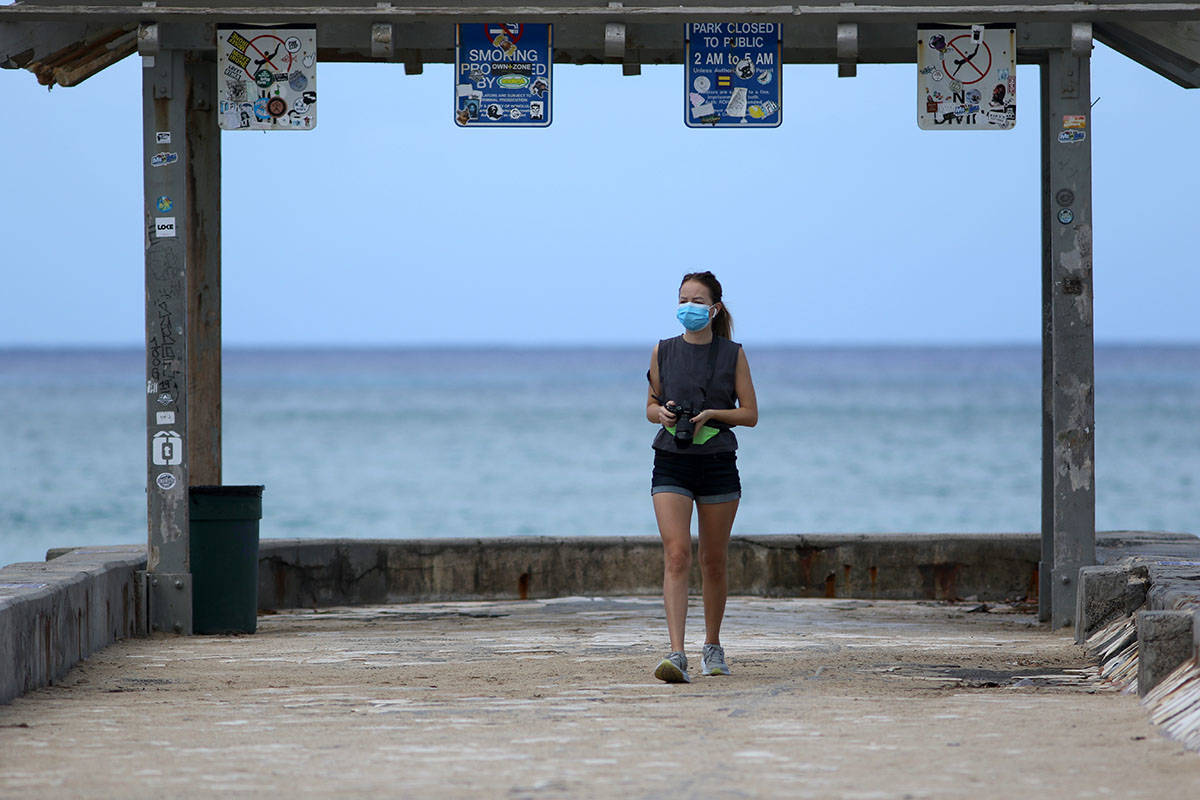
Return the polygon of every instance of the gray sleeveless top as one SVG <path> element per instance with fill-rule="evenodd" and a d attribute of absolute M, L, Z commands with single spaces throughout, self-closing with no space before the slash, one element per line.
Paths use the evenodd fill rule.
<path fill-rule="evenodd" d="M 717 356 L 712 379 L 705 393 L 703 385 L 708 373 L 709 351 L 710 345 L 697 345 L 686 342 L 681 336 L 659 341 L 657 359 L 663 401 L 669 400 L 696 410 L 711 409 L 731 409 L 736 407 L 735 371 L 741 344 L 715 335 L 711 346 L 717 347 Z M 660 429 L 653 443 L 655 449 L 674 453 L 700 455 L 736 451 L 737 441 L 732 431 L 723 423 L 709 421 L 708 425 L 721 429 L 717 435 L 702 445 L 679 448 L 673 436 L 664 429 Z"/>

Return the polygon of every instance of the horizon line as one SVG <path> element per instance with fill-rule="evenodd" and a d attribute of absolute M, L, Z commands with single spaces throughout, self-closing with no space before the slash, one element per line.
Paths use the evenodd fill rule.
<path fill-rule="evenodd" d="M 543 342 L 445 341 L 437 342 L 245 342 L 225 343 L 222 351 L 275 350 L 537 350 L 623 349 L 649 346 L 642 342 Z M 995 340 L 955 341 L 913 340 L 909 341 L 883 340 L 843 341 L 835 340 L 776 341 L 750 341 L 754 348 L 778 349 L 789 348 L 806 349 L 978 349 L 1039 348 L 1043 343 L 1038 340 Z M 144 343 L 81 343 L 77 342 L 57 343 L 38 342 L 18 343 L 0 343 L 0 352 L 35 351 L 145 351 Z M 1200 339 L 1114 339 L 1095 339 L 1095 347 L 1200 347 Z"/>

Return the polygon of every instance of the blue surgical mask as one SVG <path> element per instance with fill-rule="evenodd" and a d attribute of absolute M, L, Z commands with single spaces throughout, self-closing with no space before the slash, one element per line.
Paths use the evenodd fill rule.
<path fill-rule="evenodd" d="M 676 314 L 678 321 L 689 331 L 696 332 L 706 327 L 710 321 L 710 307 L 699 303 L 689 302 L 678 305 Z"/>

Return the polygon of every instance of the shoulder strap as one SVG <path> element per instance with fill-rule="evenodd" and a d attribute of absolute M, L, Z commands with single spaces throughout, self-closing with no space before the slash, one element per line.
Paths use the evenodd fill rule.
<path fill-rule="evenodd" d="M 715 371 L 718 353 L 718 340 L 715 333 L 708 349 L 707 368 L 707 373 L 706 378 L 701 388 L 705 399 L 707 399 L 707 391 L 715 376 Z"/>

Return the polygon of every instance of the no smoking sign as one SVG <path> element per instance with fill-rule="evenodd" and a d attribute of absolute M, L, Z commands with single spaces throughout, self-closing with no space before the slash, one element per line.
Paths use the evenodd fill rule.
<path fill-rule="evenodd" d="M 918 125 L 923 129 L 1008 130 L 1016 125 L 1016 58 L 1015 25 L 974 25 L 953 27 L 920 26 L 918 30 Z"/>

